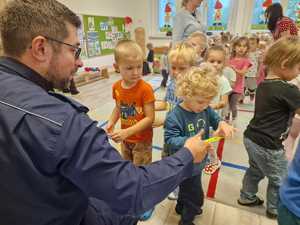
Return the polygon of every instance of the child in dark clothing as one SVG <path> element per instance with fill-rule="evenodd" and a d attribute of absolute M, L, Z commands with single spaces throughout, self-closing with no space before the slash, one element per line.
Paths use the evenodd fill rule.
<path fill-rule="evenodd" d="M 152 43 L 148 43 L 146 47 L 147 47 L 148 50 L 147 61 L 149 65 L 151 72 L 153 72 L 153 68 L 154 56 L 153 44 Z"/>
<path fill-rule="evenodd" d="M 218 87 L 216 70 L 210 65 L 202 64 L 198 67 L 193 67 L 185 73 L 180 76 L 176 83 L 176 94 L 184 101 L 176 106 L 167 116 L 165 123 L 165 134 L 164 132 L 165 143 L 170 147 L 169 152 L 174 153 L 182 147 L 187 138 L 195 135 L 202 130 L 204 131 L 203 136 L 204 139 L 209 138 L 209 127 L 212 126 L 216 131 L 214 135 L 216 136 L 231 137 L 234 132 L 234 128 L 223 121 L 221 121 L 217 113 L 212 110 L 209 106 L 210 102 L 217 93 Z M 180 225 L 194 225 L 193 221 L 195 216 L 202 213 L 202 209 L 204 198 L 201 181 L 201 176 L 202 170 L 206 163 L 205 160 L 199 164 L 195 164 L 193 176 L 180 184 L 179 190 L 179 194 L 176 207 L 176 212 L 181 215 Z"/>
<path fill-rule="evenodd" d="M 270 218 L 277 218 L 278 192 L 282 180 L 287 173 L 287 161 L 282 143 L 286 138 L 289 132 L 289 127 L 295 113 L 300 114 L 300 92 L 296 86 L 286 82 L 293 79 L 300 73 L 300 39 L 297 37 L 289 37 L 283 38 L 276 42 L 270 47 L 265 56 L 264 63 L 268 69 L 268 74 L 264 81 L 258 86 L 256 94 L 255 109 L 254 116 L 244 133 L 244 142 L 249 158 L 249 166 L 243 179 L 243 184 L 238 202 L 239 204 L 247 206 L 255 206 L 263 204 L 263 200 L 256 196 L 258 189 L 258 184 L 264 177 L 268 177 L 267 198 L 267 208 L 266 215 Z"/>

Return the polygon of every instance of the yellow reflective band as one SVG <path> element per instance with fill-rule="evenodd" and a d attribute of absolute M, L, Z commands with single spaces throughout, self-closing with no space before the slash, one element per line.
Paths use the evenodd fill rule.
<path fill-rule="evenodd" d="M 204 140 L 204 142 L 211 143 L 221 141 L 219 140 L 223 139 L 223 137 L 211 137 L 211 138 Z"/>

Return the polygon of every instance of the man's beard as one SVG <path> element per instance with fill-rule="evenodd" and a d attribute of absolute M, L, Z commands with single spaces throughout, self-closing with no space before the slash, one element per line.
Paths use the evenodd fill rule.
<path fill-rule="evenodd" d="M 70 81 L 71 77 L 68 77 L 64 79 L 60 79 L 62 78 L 59 76 L 60 71 L 57 68 L 58 62 L 55 57 L 54 59 L 51 60 L 50 65 L 50 69 L 47 74 L 48 81 L 49 80 L 52 84 L 53 88 L 57 89 L 61 91 L 64 89 L 68 89 L 70 85 Z M 76 72 L 75 70 L 74 74 Z"/>

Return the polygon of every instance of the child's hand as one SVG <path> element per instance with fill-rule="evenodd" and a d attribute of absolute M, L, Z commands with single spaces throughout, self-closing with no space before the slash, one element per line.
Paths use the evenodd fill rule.
<path fill-rule="evenodd" d="M 118 130 L 109 134 L 110 138 L 117 143 L 121 142 L 122 141 L 129 137 L 130 135 L 127 129 L 122 129 Z"/>
<path fill-rule="evenodd" d="M 108 135 L 113 133 L 114 129 L 115 126 L 112 124 L 108 123 L 104 129 L 105 131 Z"/>
<path fill-rule="evenodd" d="M 219 124 L 218 128 L 217 129 L 214 133 L 213 136 L 220 136 L 226 138 L 232 138 L 234 134 L 237 130 L 237 129 L 227 123 L 223 121 L 222 120 Z"/>

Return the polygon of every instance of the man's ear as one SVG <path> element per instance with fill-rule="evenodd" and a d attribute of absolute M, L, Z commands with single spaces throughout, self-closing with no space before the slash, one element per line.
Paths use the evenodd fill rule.
<path fill-rule="evenodd" d="M 45 61 L 49 59 L 49 56 L 51 53 L 53 51 L 46 38 L 42 36 L 38 36 L 34 38 L 31 43 L 31 49 L 30 47 L 32 57 L 33 57 L 38 61 Z"/>
<path fill-rule="evenodd" d="M 116 72 L 119 73 L 120 72 L 119 67 L 119 66 L 116 62 L 112 64 L 114 65 L 113 66 Z"/>

